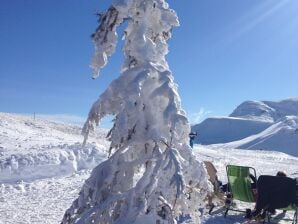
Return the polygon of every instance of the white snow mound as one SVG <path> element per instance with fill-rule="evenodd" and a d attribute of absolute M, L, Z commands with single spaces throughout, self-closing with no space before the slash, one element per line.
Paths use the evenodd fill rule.
<path fill-rule="evenodd" d="M 12 183 L 20 181 L 32 181 L 38 179 L 59 176 L 70 175 L 75 172 L 84 169 L 92 169 L 102 161 L 106 156 L 105 150 L 107 147 L 108 143 L 104 138 L 106 132 L 104 129 L 96 131 L 102 140 L 100 144 L 96 144 L 93 135 L 89 144 L 83 147 L 81 143 L 83 139 L 80 133 L 81 129 L 79 126 L 57 123 L 38 118 L 34 120 L 33 117 L 4 113 L 0 113 L 0 183 Z"/>

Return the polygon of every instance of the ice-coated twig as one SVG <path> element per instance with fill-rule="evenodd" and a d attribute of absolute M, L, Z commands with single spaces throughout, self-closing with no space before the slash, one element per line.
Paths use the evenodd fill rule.
<path fill-rule="evenodd" d="M 176 194 L 177 199 L 183 192 L 185 186 L 185 182 L 183 177 L 182 174 L 182 167 L 180 162 L 179 161 L 179 156 L 181 160 L 182 159 L 179 154 L 178 150 L 174 149 L 175 148 L 172 148 L 168 149 L 166 153 L 167 153 L 166 157 L 168 160 L 168 164 L 166 165 L 165 170 L 170 169 L 171 169 L 174 164 L 174 170 L 175 170 L 170 183 L 171 185 L 175 183 L 176 189 L 177 189 Z"/>
<path fill-rule="evenodd" d="M 123 18 L 119 15 L 119 11 L 115 7 L 111 6 L 105 13 L 99 15 L 99 25 L 96 30 L 91 36 L 93 40 L 95 47 L 95 53 L 92 62 L 90 66 L 93 70 L 93 78 L 98 77 L 100 71 L 107 63 L 108 58 L 114 53 L 117 43 L 117 34 L 116 30 L 119 25 L 123 22 Z"/>

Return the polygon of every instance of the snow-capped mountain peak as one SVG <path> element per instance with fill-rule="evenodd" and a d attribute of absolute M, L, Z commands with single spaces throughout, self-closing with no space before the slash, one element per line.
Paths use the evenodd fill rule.
<path fill-rule="evenodd" d="M 241 104 L 231 113 L 229 117 L 239 117 L 254 120 L 260 120 L 264 121 L 273 122 L 275 116 L 274 116 L 276 112 L 275 109 L 260 101 L 246 101 Z"/>
<path fill-rule="evenodd" d="M 297 116 L 298 116 L 298 98 L 292 98 L 284 100 L 283 100 L 275 102 L 276 101 L 246 101 L 239 105 L 230 115 L 230 117 L 241 117 L 245 118 L 270 121 L 274 122 L 282 118 L 283 117 L 292 115 Z"/>
<path fill-rule="evenodd" d="M 263 150 L 274 150 L 284 152 L 298 157 L 298 98 L 291 98 L 277 102 L 271 101 L 246 101 L 241 104 L 233 111 L 229 117 L 213 118 L 209 118 L 199 124 L 192 127 L 192 130 L 199 132 L 197 142 L 204 144 L 221 144 L 221 147 L 226 148 L 256 149 Z"/>

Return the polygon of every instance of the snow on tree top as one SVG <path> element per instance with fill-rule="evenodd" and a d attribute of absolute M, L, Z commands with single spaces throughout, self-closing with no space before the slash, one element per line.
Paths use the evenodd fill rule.
<path fill-rule="evenodd" d="M 199 207 L 203 206 L 205 197 L 211 188 L 208 183 L 206 171 L 202 163 L 196 160 L 188 144 L 189 124 L 181 105 L 180 99 L 174 79 L 165 58 L 168 51 L 167 41 L 171 36 L 171 28 L 179 25 L 176 13 L 170 9 L 164 0 L 131 0 L 127 1 L 114 1 L 113 5 L 101 16 L 99 25 L 92 37 L 95 45 L 95 54 L 91 65 L 94 71 L 94 78 L 98 75 L 100 69 L 106 65 L 108 57 L 114 52 L 117 42 L 116 28 L 125 21 L 126 26 L 123 50 L 125 58 L 120 75 L 99 98 L 93 105 L 83 129 L 86 143 L 89 132 L 94 129 L 94 124 L 98 124 L 103 117 L 110 114 L 115 116 L 114 125 L 108 136 L 111 141 L 110 150 L 111 157 L 94 169 L 91 176 L 86 182 L 79 196 L 65 214 L 62 223 L 119 223 L 123 224 L 146 223 L 175 224 L 187 216 L 189 223 L 200 223 L 200 214 Z"/>

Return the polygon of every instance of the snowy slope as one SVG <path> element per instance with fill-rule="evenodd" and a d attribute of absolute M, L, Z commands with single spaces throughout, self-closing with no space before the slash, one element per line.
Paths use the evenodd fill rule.
<path fill-rule="evenodd" d="M 298 149 L 297 145 L 298 141 L 298 98 L 293 98 L 291 99 L 283 100 L 278 102 L 268 101 L 247 101 L 238 106 L 229 117 L 215 118 L 209 118 L 199 124 L 192 127 L 193 131 L 198 131 L 198 137 L 197 142 L 203 144 L 220 144 L 225 143 L 220 147 L 233 148 L 269 150 L 274 150 L 287 153 L 296 156 L 298 155 Z"/>
<path fill-rule="evenodd" d="M 36 179 L 62 175 L 71 174 L 75 171 L 88 168 L 92 168 L 98 164 L 105 156 L 104 151 L 107 147 L 108 143 L 104 138 L 106 130 L 98 130 L 97 135 L 101 140 L 97 141 L 94 136 L 90 138 L 90 143 L 83 147 L 82 144 L 81 127 L 73 125 L 61 124 L 41 119 L 37 119 L 33 120 L 31 117 L 4 113 L 0 113 L 0 182 L 15 182 L 21 180 L 30 181 Z"/>
<path fill-rule="evenodd" d="M 0 224 L 9 223 L 35 224 L 44 223 L 54 224 L 60 222 L 65 211 L 65 208 L 69 207 L 72 202 L 77 196 L 81 187 L 90 174 L 90 171 L 76 172 L 72 175 L 64 177 L 41 179 L 30 182 L 23 182 L 15 184 L 10 184 L 6 183 L 0 185 Z M 225 168 L 226 164 L 231 164 L 246 165 L 255 167 L 257 171 L 257 175 L 265 174 L 274 175 L 279 170 L 284 170 L 293 177 L 298 176 L 298 158 L 281 153 L 276 152 L 260 151 L 253 152 L 249 150 L 238 150 L 236 149 L 224 150 L 217 148 L 195 146 L 194 153 L 198 159 L 212 161 L 216 166 L 220 180 L 226 181 Z M 231 212 L 227 218 L 223 218 L 223 211 L 220 212 L 220 207 L 216 207 L 213 216 L 206 214 L 203 217 L 203 223 L 208 224 L 236 224 L 244 222 L 243 214 L 235 212 Z M 236 202 L 241 209 L 252 208 L 253 204 L 243 204 Z M 286 217 L 290 218 L 293 213 L 288 213 Z M 288 222 L 279 222 L 283 224 Z"/>
<path fill-rule="evenodd" d="M 90 175 L 92 166 L 105 160 L 107 156 L 108 143 L 105 139 L 106 130 L 99 130 L 97 139 L 91 136 L 89 145 L 84 149 L 80 144 L 82 139 L 80 135 L 80 127 L 56 123 L 41 119 L 33 121 L 31 117 L 0 113 L 0 138 L 2 154 L 0 155 L 1 167 L 10 160 L 11 170 L 1 168 L 0 183 L 0 224 L 14 223 L 31 224 L 47 223 L 52 224 L 60 222 L 65 211 L 77 196 L 84 182 Z M 212 161 L 216 166 L 220 180 L 226 181 L 225 168 L 227 164 L 247 165 L 255 167 L 258 175 L 265 174 L 273 175 L 279 170 L 285 171 L 292 177 L 298 177 L 298 158 L 279 152 L 254 150 L 241 150 L 229 148 L 227 145 L 195 146 L 194 153 L 198 159 Z M 225 219 L 218 208 L 213 215 L 204 214 L 202 223 L 229 223 L 243 223 L 243 215 L 235 212 Z M 244 209 L 253 205 L 239 203 L 238 206 Z M 76 169 L 73 161 L 82 161 L 76 164 L 86 164 Z M 34 158 L 28 163 L 23 163 L 27 158 Z M 64 155 L 74 155 L 73 160 L 66 156 Z M 66 166 L 67 173 L 63 171 Z M 291 213 L 286 216 L 290 217 Z"/>
<path fill-rule="evenodd" d="M 226 117 L 215 117 L 211 118 L 208 118 L 201 123 L 193 126 L 192 130 L 198 133 L 197 143 L 206 144 L 224 143 L 242 139 L 248 136 L 259 133 L 269 127 L 272 123 L 267 121 L 247 119 L 248 118 Z"/>
<path fill-rule="evenodd" d="M 287 116 L 274 124 L 262 132 L 258 134 L 245 138 L 241 140 L 221 145 L 222 148 L 238 148 L 247 149 L 270 150 L 274 150 L 287 153 L 294 156 L 298 156 L 298 117 L 294 116 Z"/>
<path fill-rule="evenodd" d="M 282 118 L 286 116 L 298 116 L 298 98 L 290 98 L 292 99 L 288 99 L 276 102 L 272 101 L 248 101 L 244 102 L 235 109 L 230 116 L 231 117 L 238 117 L 251 119 L 258 120 L 258 119 L 263 121 L 266 120 L 273 122 L 275 122 Z"/>

